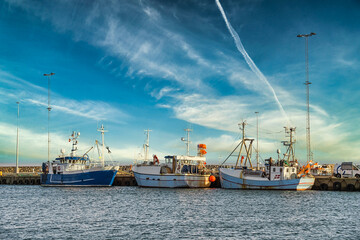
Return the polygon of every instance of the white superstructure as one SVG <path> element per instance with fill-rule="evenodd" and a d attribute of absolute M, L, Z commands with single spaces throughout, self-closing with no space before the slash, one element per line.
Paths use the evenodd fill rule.
<path fill-rule="evenodd" d="M 209 187 L 211 183 L 210 180 L 210 175 L 205 169 L 206 159 L 205 154 L 206 144 L 198 144 L 198 156 L 178 155 L 165 156 L 164 162 L 161 163 L 155 154 L 152 161 L 145 161 L 141 164 L 136 164 L 132 169 L 138 185 L 144 187 L 160 187 L 167 188 L 190 187 Z M 188 150 L 190 141 L 189 142 L 189 135 L 186 141 Z M 147 148 L 149 145 L 149 135 L 147 135 Z M 146 147 L 146 153 L 148 150 Z"/>

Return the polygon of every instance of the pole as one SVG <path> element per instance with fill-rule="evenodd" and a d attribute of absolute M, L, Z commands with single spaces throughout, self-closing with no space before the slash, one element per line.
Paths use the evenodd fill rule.
<path fill-rule="evenodd" d="M 257 156 L 256 154 L 257 162 L 257 170 L 259 170 L 259 144 L 258 146 L 259 140 L 259 135 L 258 120 L 258 113 L 260 112 L 255 112 L 255 113 L 257 117 L 257 145 L 256 150 Z"/>
<path fill-rule="evenodd" d="M 18 173 L 19 173 L 18 159 L 19 151 L 19 102 L 15 102 L 17 103 L 17 135 L 16 150 L 16 168 L 15 172 Z"/>
<path fill-rule="evenodd" d="M 315 33 L 311 33 L 309 34 L 305 34 L 297 35 L 297 37 L 304 37 L 305 39 L 305 54 L 306 74 L 306 83 L 305 81 L 306 89 L 306 98 L 307 110 L 306 129 L 307 150 L 307 162 L 311 162 L 309 161 L 312 160 L 312 156 L 310 138 L 310 117 L 309 98 L 309 94 L 310 96 L 309 90 L 309 86 L 311 83 L 309 80 L 309 68 L 308 49 L 308 37 L 315 35 L 317 35 Z"/>
<path fill-rule="evenodd" d="M 101 128 L 102 132 L 101 130 L 102 142 L 102 167 L 104 167 L 105 163 L 105 158 L 104 160 L 105 156 L 105 148 L 104 133 L 104 128 L 102 123 Z"/>
<path fill-rule="evenodd" d="M 310 133 L 310 118 L 309 99 L 309 85 L 311 84 L 309 81 L 309 67 L 308 60 L 309 62 L 308 55 L 308 37 L 306 37 L 305 40 L 305 49 L 306 55 L 305 53 L 306 63 L 306 83 L 305 81 L 306 89 L 306 93 L 307 115 L 306 125 L 307 125 L 306 129 L 307 143 L 307 162 L 310 162 L 311 158 L 311 154 Z"/>
<path fill-rule="evenodd" d="M 56 73 L 52 73 L 48 74 L 42 74 L 48 78 L 48 109 L 47 107 L 48 111 L 48 164 L 50 161 L 50 113 L 51 109 L 50 100 L 50 91 L 51 93 L 50 88 L 51 76 L 55 74 Z"/>

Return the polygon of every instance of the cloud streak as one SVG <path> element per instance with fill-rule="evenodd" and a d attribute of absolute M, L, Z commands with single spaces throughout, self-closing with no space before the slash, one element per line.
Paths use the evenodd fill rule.
<path fill-rule="evenodd" d="M 261 80 L 266 84 L 272 93 L 275 100 L 278 105 L 279 109 L 283 115 L 286 120 L 286 121 L 289 126 L 289 119 L 286 113 L 283 108 L 283 107 L 278 98 L 273 88 L 266 78 L 258 68 L 251 58 L 250 57 L 243 46 L 238 34 L 237 33 L 233 28 L 228 20 L 224 11 L 219 1 L 220 0 L 216 0 L 216 3 L 220 11 L 228 29 L 231 34 L 233 38 L 237 48 L 239 51 L 244 57 L 248 65 L 251 69 L 258 77 Z"/>
<path fill-rule="evenodd" d="M 93 120 L 100 121 L 104 120 L 116 123 L 124 123 L 132 117 L 130 115 L 106 102 L 93 100 L 85 100 L 81 101 L 65 98 L 55 93 L 52 93 L 52 110 L 67 114 Z M 4 88 L 0 88 L 0 95 L 2 95 L 2 100 L 5 104 L 7 99 L 11 99 L 11 101 L 18 101 L 41 107 L 47 108 L 47 89 L 38 86 L 4 71 L 0 71 L 0 81 L 6 84 L 8 86 Z"/>

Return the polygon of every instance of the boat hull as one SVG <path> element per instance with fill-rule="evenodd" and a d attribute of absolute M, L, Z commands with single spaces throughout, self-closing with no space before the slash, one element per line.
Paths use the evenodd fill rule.
<path fill-rule="evenodd" d="M 279 180 L 275 180 L 271 181 L 266 178 L 260 178 L 262 177 L 254 178 L 248 178 L 240 175 L 241 170 L 229 169 L 223 168 L 219 168 L 219 175 L 220 179 L 221 187 L 227 189 L 249 189 L 280 190 L 293 190 L 297 191 L 310 190 L 314 184 L 315 178 L 310 176 L 304 176 L 300 178 L 295 179 Z"/>
<path fill-rule="evenodd" d="M 93 187 L 102 186 L 112 186 L 114 180 L 118 170 L 86 170 L 80 171 L 74 173 L 58 174 L 41 174 L 41 186 L 79 186 L 83 187 L 88 186 L 95 186 Z"/>
<path fill-rule="evenodd" d="M 209 180 L 210 175 L 186 174 L 149 174 L 134 172 L 134 175 L 137 182 L 138 186 L 145 187 L 168 188 L 205 188 L 209 187 L 211 183 Z"/>

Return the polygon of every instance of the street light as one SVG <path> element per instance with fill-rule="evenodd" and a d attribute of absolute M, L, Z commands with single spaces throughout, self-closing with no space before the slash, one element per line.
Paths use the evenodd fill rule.
<path fill-rule="evenodd" d="M 259 140 L 259 136 L 258 121 L 258 116 L 259 112 L 255 112 L 257 119 L 257 144 L 256 151 L 257 155 L 256 153 L 257 163 L 257 170 L 259 170 L 259 150 L 258 146 Z"/>
<path fill-rule="evenodd" d="M 44 76 L 48 78 L 48 109 L 47 107 L 48 111 L 48 162 L 50 162 L 50 113 L 51 109 L 50 102 L 50 84 L 51 76 L 55 75 L 56 74 L 51 72 L 50 74 L 43 74 Z"/>
<path fill-rule="evenodd" d="M 17 104 L 17 134 L 16 149 L 16 167 L 15 172 L 18 173 L 19 173 L 18 159 L 19 151 L 19 103 L 21 102 L 16 102 Z"/>
<path fill-rule="evenodd" d="M 305 86 L 306 84 L 307 102 L 307 125 L 306 129 L 307 149 L 307 160 L 309 163 L 311 159 L 312 161 L 312 155 L 310 141 L 310 118 L 309 99 L 309 84 L 310 86 L 311 82 L 309 82 L 309 69 L 308 64 L 309 66 L 308 59 L 308 37 L 315 35 L 317 34 L 312 32 L 309 34 L 300 34 L 296 36 L 305 38 L 305 46 L 306 74 L 306 79 Z"/>

